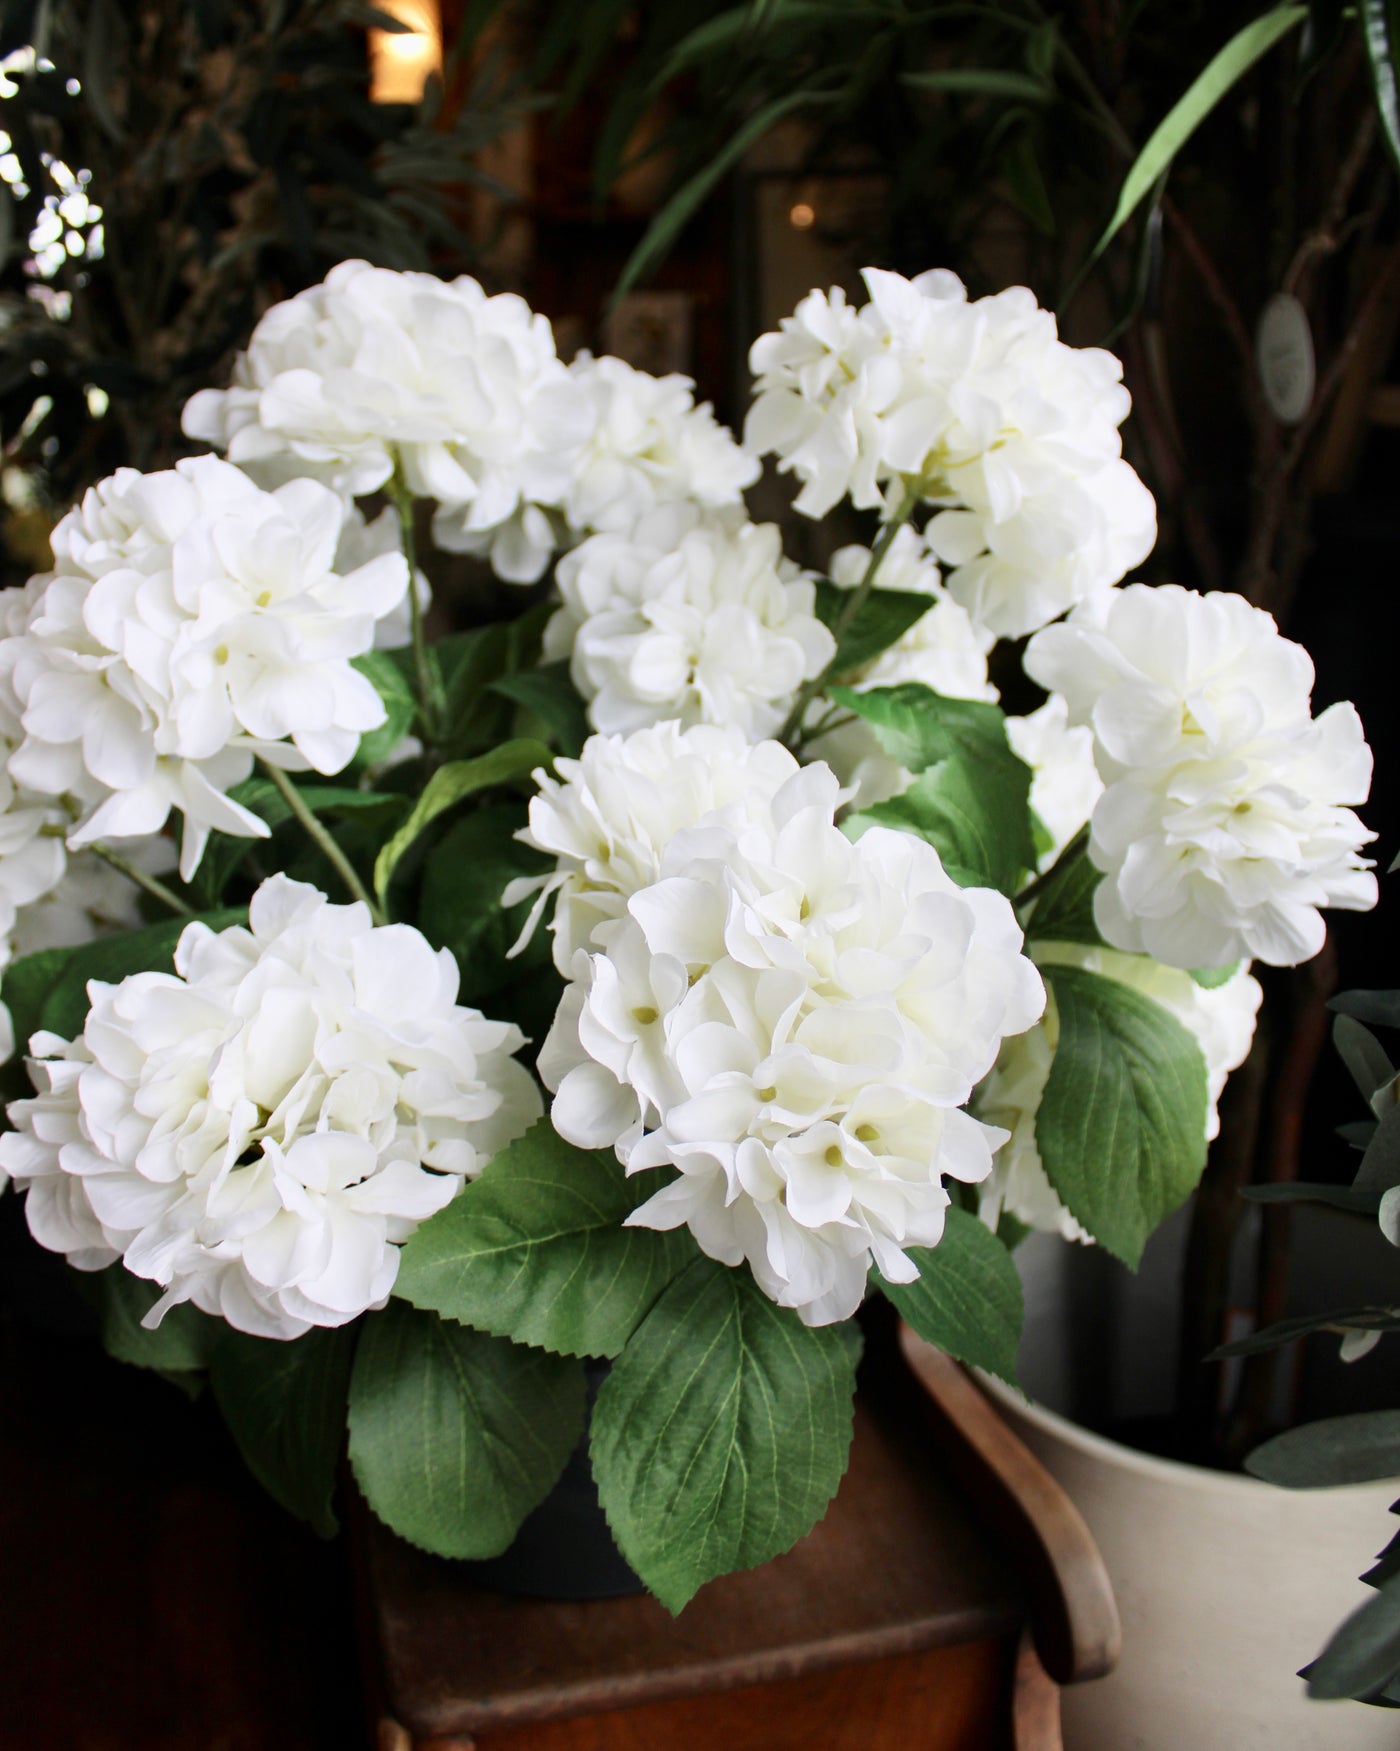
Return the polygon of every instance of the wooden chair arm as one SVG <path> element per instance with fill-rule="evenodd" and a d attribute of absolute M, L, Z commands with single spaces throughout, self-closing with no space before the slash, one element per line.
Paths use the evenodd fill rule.
<path fill-rule="evenodd" d="M 935 1409 L 947 1438 L 946 1458 L 959 1484 L 975 1503 L 989 1506 L 989 1528 L 1003 1537 L 1025 1574 L 1032 1596 L 1032 1634 L 1041 1663 L 1057 1684 L 1069 1684 L 1104 1676 L 1116 1666 L 1121 1652 L 1121 1626 L 1109 1576 L 1087 1524 L 1062 1488 L 1004 1422 L 964 1369 L 901 1322 L 899 1337 L 901 1352 Z"/>

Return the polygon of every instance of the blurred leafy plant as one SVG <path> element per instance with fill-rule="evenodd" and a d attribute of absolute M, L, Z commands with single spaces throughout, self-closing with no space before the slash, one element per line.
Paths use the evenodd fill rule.
<path fill-rule="evenodd" d="M 493 56 L 478 57 L 471 70 L 454 51 L 418 106 L 370 101 L 366 31 L 404 27 L 359 0 L 58 0 L 0 0 L 0 122 L 10 156 L 0 161 L 0 427 L 5 463 L 26 496 L 61 507 L 117 466 L 164 467 L 183 449 L 178 416 L 189 393 L 219 376 L 225 354 L 243 342 L 264 306 L 319 280 L 334 262 L 356 255 L 390 267 L 458 271 L 477 254 L 470 224 L 472 186 L 505 196 L 478 163 L 483 149 L 531 107 Z"/>

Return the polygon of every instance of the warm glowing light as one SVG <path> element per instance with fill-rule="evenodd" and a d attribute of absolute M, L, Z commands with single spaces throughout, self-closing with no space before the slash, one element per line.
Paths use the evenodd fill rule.
<path fill-rule="evenodd" d="M 377 9 L 398 19 L 410 28 L 401 32 L 370 30 L 371 72 L 371 96 L 374 101 L 388 103 L 418 103 L 429 78 L 442 69 L 441 21 L 437 0 L 378 0 Z"/>
<path fill-rule="evenodd" d="M 805 202 L 797 202 L 791 208 L 788 215 L 789 221 L 793 228 L 800 230 L 810 229 L 814 225 L 816 218 L 815 209 L 809 204 Z"/>

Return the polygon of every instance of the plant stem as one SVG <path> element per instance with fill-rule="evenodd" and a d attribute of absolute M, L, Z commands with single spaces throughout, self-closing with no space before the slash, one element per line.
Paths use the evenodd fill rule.
<path fill-rule="evenodd" d="M 193 908 L 157 878 L 142 869 L 106 844 L 96 842 L 89 848 L 105 862 L 162 903 L 173 913 L 180 916 L 194 916 Z"/>
<path fill-rule="evenodd" d="M 404 477 L 401 460 L 396 455 L 394 470 L 388 489 L 399 520 L 402 548 L 409 572 L 408 595 L 411 637 L 416 684 L 424 741 L 431 746 L 440 739 L 440 704 L 438 679 L 429 655 L 417 582 L 416 543 L 413 495 Z"/>
<path fill-rule="evenodd" d="M 334 837 L 309 807 L 301 793 L 282 770 L 263 760 L 261 765 L 295 817 L 318 848 L 331 863 L 354 899 L 367 906 L 374 924 L 381 925 L 387 921 Z"/>
<path fill-rule="evenodd" d="M 859 583 L 849 594 L 831 630 L 837 649 L 831 661 L 821 673 L 802 685 L 777 739 L 788 744 L 800 729 L 808 706 L 830 679 L 839 654 L 841 638 L 853 623 L 872 591 L 879 568 L 901 528 L 909 521 L 921 498 L 924 481 L 920 478 L 906 484 L 904 495 L 894 515 L 881 531 L 871 550 L 869 562 Z"/>

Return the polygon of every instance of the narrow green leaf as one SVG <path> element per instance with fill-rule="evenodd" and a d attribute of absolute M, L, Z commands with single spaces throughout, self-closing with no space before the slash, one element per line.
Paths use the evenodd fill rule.
<path fill-rule="evenodd" d="M 900 82 L 917 90 L 972 96 L 982 95 L 999 96 L 1034 102 L 1044 102 L 1053 94 L 1046 82 L 1031 75 L 1008 69 L 986 68 L 949 68 L 900 75 Z"/>
<path fill-rule="evenodd" d="M 914 832 L 932 843 L 955 878 L 1013 893 L 1035 857 L 1030 821 L 1030 769 L 1013 753 L 1007 740 L 1004 715 L 998 707 L 977 701 L 947 699 L 916 683 L 858 693 L 846 687 L 831 688 L 831 697 L 870 723 L 886 752 L 918 775 L 904 793 L 855 817 L 847 828 L 857 833 L 868 823 Z"/>
<path fill-rule="evenodd" d="M 1057 228 L 1053 209 L 1030 132 L 1024 127 L 1015 134 L 1002 153 L 1001 165 L 1009 193 L 1016 205 L 1043 236 L 1053 236 Z"/>
<path fill-rule="evenodd" d="M 375 863 L 374 882 L 381 904 L 384 900 L 395 868 L 422 831 L 448 808 L 481 790 L 528 776 L 536 768 L 549 765 L 553 756 L 544 744 L 529 738 L 508 742 L 475 759 L 450 763 L 434 772 L 405 822 L 381 849 Z"/>
<path fill-rule="evenodd" d="M 1277 1322 L 1245 1337 L 1218 1347 L 1207 1359 L 1218 1360 L 1261 1353 L 1318 1332 L 1340 1333 L 1347 1330 L 1385 1332 L 1400 1329 L 1400 1310 L 1373 1306 L 1301 1316 Z"/>
<path fill-rule="evenodd" d="M 566 756 L 576 756 L 592 731 L 583 702 L 569 678 L 567 659 L 503 676 L 491 684 L 491 691 L 524 707 L 538 718 Z"/>
<path fill-rule="evenodd" d="M 1040 942 L 1059 941 L 1104 946 L 1094 918 L 1094 895 L 1103 877 L 1089 859 L 1086 833 L 1064 849 L 1056 863 L 1043 879 L 1043 885 L 1035 900 L 1026 929 L 1028 939 Z"/>
<path fill-rule="evenodd" d="M 1312 1202 L 1374 1216 L 1379 1211 L 1381 1191 L 1368 1192 L 1328 1183 L 1295 1181 L 1243 1187 L 1240 1195 L 1252 1201 L 1263 1203 Z"/>
<path fill-rule="evenodd" d="M 619 298 L 649 274 L 670 249 L 696 211 L 727 172 L 742 159 L 746 152 L 783 117 L 804 107 L 834 101 L 834 93 L 798 89 L 763 105 L 738 127 L 718 153 L 675 192 L 653 218 L 646 233 L 625 264 L 613 297 Z"/>
<path fill-rule="evenodd" d="M 767 1560 L 792 1547 L 824 1514 L 845 1470 L 851 1435 L 856 1353 L 840 1327 L 811 1328 L 764 1297 L 749 1272 L 699 1258 L 666 1289 L 631 1338 L 599 1391 L 592 1422 L 591 1451 L 594 1474 L 614 1538 L 631 1567 L 669 1610 L 678 1613 L 705 1581 Z"/>
<path fill-rule="evenodd" d="M 616 1356 L 669 1282 L 696 1256 L 689 1234 L 621 1226 L 647 1193 L 628 1180 L 612 1151 L 584 1152 L 560 1138 L 546 1117 L 498 1155 L 447 1207 L 419 1227 L 403 1248 L 395 1293 L 416 1305 L 485 1331 L 572 1356 Z"/>
<path fill-rule="evenodd" d="M 1388 1687 L 1400 1672 L 1400 1576 L 1388 1579 L 1373 1597 L 1344 1620 L 1317 1659 L 1306 1670 L 1309 1697 L 1321 1700 L 1368 1697 Z"/>
<path fill-rule="evenodd" d="M 1135 1268 L 1148 1235 L 1194 1190 L 1206 1161 L 1206 1064 L 1198 1041 L 1162 1005 L 1114 980 L 1075 968 L 1048 966 L 1043 970 L 1055 1002 L 1059 1032 L 1055 1055 L 1036 1121 L 1036 1141 L 1048 1178 L 1074 1217 L 1108 1250 Z"/>
<path fill-rule="evenodd" d="M 669 53 L 651 82 L 650 88 L 655 91 L 692 66 L 714 65 L 730 50 L 741 45 L 746 49 L 755 48 L 752 7 L 745 2 L 704 21 L 684 36 Z M 851 8 L 823 0 L 774 0 L 768 22 L 785 24 L 836 23 L 851 20 Z"/>
<path fill-rule="evenodd" d="M 374 1512 L 402 1537 L 439 1556 L 486 1559 L 508 1547 L 524 1518 L 552 1489 L 583 1432 L 586 1383 L 579 1363 L 466 1328 L 395 1300 L 365 1321 L 350 1387 L 350 1460 L 358 1483 Z"/>
<path fill-rule="evenodd" d="M 1024 1309 L 1021 1280 L 1006 1246 L 974 1215 L 953 1205 L 946 1213 L 944 1235 L 935 1248 L 910 1248 L 908 1256 L 919 1267 L 920 1277 L 911 1284 L 895 1284 L 881 1279 L 882 1291 L 920 1335 L 956 1359 L 986 1369 L 1014 1385 Z"/>
<path fill-rule="evenodd" d="M 154 1331 L 140 1324 L 164 1291 L 158 1284 L 135 1276 L 119 1262 L 89 1279 L 97 1293 L 103 1348 L 119 1361 L 158 1372 L 181 1375 L 197 1373 L 206 1367 L 215 1342 L 227 1328 L 187 1303 L 170 1308 Z"/>
<path fill-rule="evenodd" d="M 292 1341 L 261 1339 L 228 1328 L 213 1352 L 209 1381 L 219 1408 L 251 1473 L 284 1508 L 308 1522 L 320 1537 L 333 1537 L 338 1527 L 333 1508 L 337 1469 L 344 1438 L 348 1388 L 355 1340 L 353 1327 L 317 1328 Z"/>
<path fill-rule="evenodd" d="M 1263 1480 L 1290 1488 L 1303 1489 L 1366 1482 L 1400 1476 L 1400 1410 L 1382 1410 L 1338 1416 L 1293 1428 L 1253 1449 L 1245 1461 L 1246 1470 Z"/>
<path fill-rule="evenodd" d="M 863 667 L 895 643 L 936 604 L 935 598 L 914 592 L 876 589 L 872 590 L 841 637 L 829 671 L 835 676 L 844 675 Z M 851 591 L 820 578 L 816 584 L 815 614 L 827 627 L 833 629 L 844 608 L 849 604 Z"/>
<path fill-rule="evenodd" d="M 1357 0 L 1371 81 L 1386 147 L 1396 168 L 1400 171 L 1400 84 L 1397 80 L 1396 55 L 1400 45 L 1400 20 L 1394 0 Z"/>
<path fill-rule="evenodd" d="M 1210 111 L 1280 39 L 1302 23 L 1309 13 L 1305 5 L 1278 5 L 1240 30 L 1213 58 L 1154 130 L 1125 177 L 1113 215 L 1089 258 L 1096 261 Z"/>

